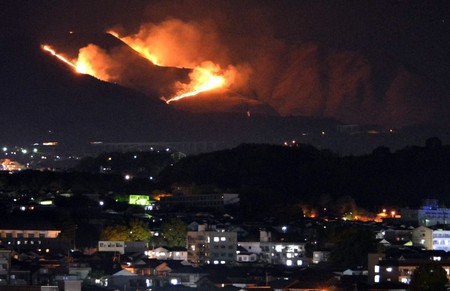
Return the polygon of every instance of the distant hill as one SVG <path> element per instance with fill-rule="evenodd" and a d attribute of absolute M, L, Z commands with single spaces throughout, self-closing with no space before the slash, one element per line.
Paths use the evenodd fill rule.
<path fill-rule="evenodd" d="M 249 217 L 298 214 L 302 205 L 310 205 L 317 209 L 325 207 L 330 209 L 342 206 L 340 202 L 353 201 L 359 206 L 371 211 L 376 211 L 388 206 L 419 207 L 425 198 L 439 199 L 440 203 L 449 205 L 450 183 L 447 178 L 450 173 L 450 146 L 442 146 L 438 139 L 429 139 L 425 147 L 410 146 L 392 153 L 388 148 L 380 147 L 371 154 L 355 157 L 341 157 L 325 150 L 320 150 L 310 146 L 286 147 L 281 146 L 248 144 L 229 150 L 214 152 L 186 158 L 171 167 L 167 167 L 161 174 L 159 178 L 160 187 L 175 187 L 198 193 L 216 191 L 235 192 L 241 194 L 242 208 L 249 212 Z"/>

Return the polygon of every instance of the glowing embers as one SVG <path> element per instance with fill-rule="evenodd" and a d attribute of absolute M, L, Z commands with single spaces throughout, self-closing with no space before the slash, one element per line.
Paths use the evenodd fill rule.
<path fill-rule="evenodd" d="M 63 62 L 70 66 L 74 68 L 75 70 L 76 71 L 81 73 L 78 69 L 76 65 L 63 56 L 59 54 L 53 49 L 48 45 L 43 45 L 41 46 L 43 50 L 48 52 Z"/>
<path fill-rule="evenodd" d="M 222 87 L 225 85 L 226 81 L 224 77 L 216 74 L 216 71 L 220 70 L 220 68 L 211 64 L 213 66 L 207 67 L 196 67 L 193 71 L 189 76 L 191 80 L 190 84 L 178 83 L 177 84 L 180 89 L 177 93 L 177 96 L 174 97 L 167 100 L 163 99 L 168 105 L 171 102 L 179 100 L 187 97 L 194 96 L 202 92 L 208 91 Z"/>
<path fill-rule="evenodd" d="M 188 61 L 189 58 L 180 58 L 176 54 L 164 52 L 161 48 L 165 44 L 170 47 L 169 51 L 174 52 L 180 50 L 173 50 L 175 43 L 167 40 L 167 36 L 158 33 L 157 41 L 152 41 L 156 38 L 149 37 L 142 32 L 132 36 L 120 37 L 118 33 L 113 31 L 107 31 L 112 35 L 121 40 L 134 50 L 157 66 L 188 67 L 193 68 L 189 76 L 190 80 L 189 83 L 176 82 L 174 85 L 176 93 L 171 98 L 161 97 L 167 104 L 189 97 L 195 96 L 203 92 L 209 91 L 227 86 L 233 81 L 236 75 L 235 68 L 230 66 L 223 71 L 220 66 L 210 61 L 205 61 L 198 65 L 198 58 L 193 58 L 197 61 Z M 151 49 L 155 47 L 160 49 Z M 188 51 L 191 50 L 184 48 Z"/>
<path fill-rule="evenodd" d="M 43 45 L 41 46 L 44 51 L 48 52 L 54 56 L 61 61 L 70 66 L 75 70 L 75 72 L 83 74 L 88 74 L 97 77 L 92 67 L 88 61 L 82 58 L 78 58 L 78 60 L 75 60 L 71 61 L 67 58 L 60 54 L 55 51 L 51 46 L 47 45 Z"/>

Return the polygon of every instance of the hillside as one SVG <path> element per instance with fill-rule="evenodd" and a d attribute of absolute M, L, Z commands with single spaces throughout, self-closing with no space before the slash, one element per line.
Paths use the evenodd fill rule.
<path fill-rule="evenodd" d="M 210 153 L 186 158 L 161 173 L 159 183 L 161 187 L 179 187 L 195 192 L 223 191 L 241 194 L 243 207 L 255 216 L 258 212 L 264 215 L 268 213 L 278 214 L 298 212 L 301 205 L 308 205 L 317 209 L 322 207 L 333 209 L 343 201 L 353 201 L 353 204 L 371 211 L 378 211 L 383 207 L 391 206 L 410 207 L 419 207 L 425 198 L 434 198 L 445 204 L 449 204 L 450 183 L 447 178 L 450 173 L 450 146 L 441 146 L 439 139 L 429 139 L 424 147 L 412 146 L 393 152 L 381 146 L 371 154 L 362 156 L 340 157 L 330 152 L 303 145 L 296 147 L 248 144 L 229 150 Z"/>

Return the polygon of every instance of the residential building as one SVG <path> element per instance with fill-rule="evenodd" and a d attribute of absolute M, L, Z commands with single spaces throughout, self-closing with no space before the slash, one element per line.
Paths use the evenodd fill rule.
<path fill-rule="evenodd" d="M 388 250 L 385 254 L 369 254 L 368 261 L 368 270 L 369 274 L 368 281 L 369 283 L 396 282 L 409 284 L 414 271 L 418 266 L 431 263 L 439 265 L 444 268 L 447 273 L 447 276 L 450 280 L 450 254 L 443 251 L 438 251 L 422 250 L 415 248 L 405 248 Z"/>
<path fill-rule="evenodd" d="M 188 231 L 187 236 L 188 257 L 188 261 L 196 265 L 211 264 L 234 264 L 236 261 L 237 237 L 237 233 L 233 231 L 227 231 L 224 229 L 218 228 L 214 225 L 209 225 L 203 224 L 198 226 L 197 231 Z"/>
<path fill-rule="evenodd" d="M 443 224 L 448 224 L 450 221 L 450 208 L 440 207 L 437 200 L 433 199 L 426 199 L 421 208 L 417 209 L 402 209 L 401 211 L 402 221 L 410 223 L 411 222 L 420 226 L 431 226 Z"/>
<path fill-rule="evenodd" d="M 305 264 L 305 243 L 278 241 L 274 241 L 272 238 L 272 232 L 265 230 L 260 230 L 260 237 L 259 241 L 241 241 L 237 244 L 248 252 L 258 254 L 260 261 L 264 263 L 291 266 L 301 266 Z"/>
<path fill-rule="evenodd" d="M 67 252 L 70 248 L 72 243 L 68 240 L 59 237 L 61 230 L 55 227 L 48 221 L 38 216 L 26 216 L 16 215 L 13 217 L 6 217 L 0 220 L 0 243 L 7 248 L 22 251 L 29 250 L 47 252 Z"/>
<path fill-rule="evenodd" d="M 450 251 L 450 230 L 447 225 L 441 226 L 433 226 L 431 227 L 421 226 L 417 228 L 412 231 L 412 241 L 414 246 L 422 247 L 428 250 L 442 250 L 447 252 Z"/>
<path fill-rule="evenodd" d="M 150 259 L 165 260 L 176 260 L 187 261 L 188 257 L 188 253 L 186 248 L 184 247 L 158 247 L 147 251 L 148 256 Z"/>

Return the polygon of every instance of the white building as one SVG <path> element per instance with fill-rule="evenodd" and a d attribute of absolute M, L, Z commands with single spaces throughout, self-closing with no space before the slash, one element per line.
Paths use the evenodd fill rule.
<path fill-rule="evenodd" d="M 434 229 L 429 227 L 421 226 L 415 229 L 414 228 L 412 235 L 412 239 L 413 245 L 423 247 L 428 250 L 442 250 L 447 252 L 450 251 L 450 230 L 439 228 Z"/>
<path fill-rule="evenodd" d="M 443 224 L 449 224 L 450 220 L 450 208 L 439 207 L 438 201 L 434 199 L 426 199 L 424 203 L 421 208 L 417 209 L 401 209 L 402 220 L 409 222 L 413 222 L 419 225 L 427 226 L 431 226 Z"/>
<path fill-rule="evenodd" d="M 261 229 L 260 234 L 260 240 L 256 242 L 239 242 L 238 245 L 243 248 L 249 252 L 253 253 L 258 254 L 261 261 L 270 264 L 279 264 L 289 266 L 299 266 L 304 265 L 305 243 L 287 242 L 282 241 L 278 242 L 272 240 L 272 237 L 270 232 Z"/>
<path fill-rule="evenodd" d="M 183 247 L 158 247 L 148 251 L 148 255 L 150 259 L 167 260 L 176 260 L 187 261 L 188 258 L 187 249 Z"/>
<path fill-rule="evenodd" d="M 219 229 L 214 226 L 210 226 L 203 224 L 205 225 L 198 225 L 197 231 L 188 231 L 187 236 L 188 257 L 188 261 L 196 265 L 211 264 L 230 264 L 235 263 L 236 259 L 237 237 L 237 233 L 233 231 L 226 231 L 223 229 Z"/>

